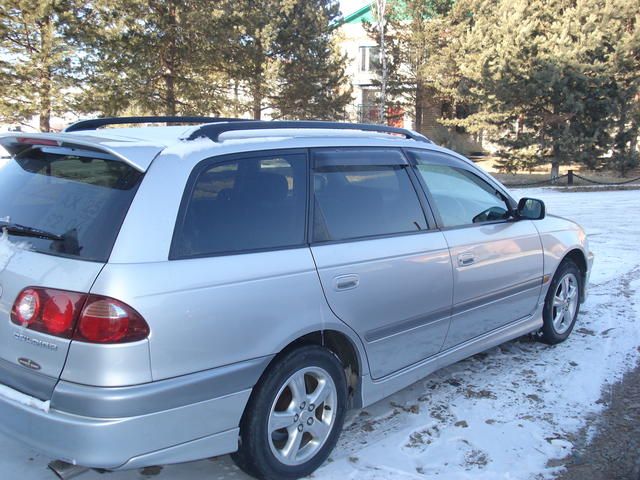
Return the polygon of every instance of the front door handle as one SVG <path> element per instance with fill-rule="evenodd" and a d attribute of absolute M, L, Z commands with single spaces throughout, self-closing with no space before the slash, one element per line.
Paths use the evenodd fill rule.
<path fill-rule="evenodd" d="M 476 259 L 474 255 L 473 254 L 469 252 L 465 252 L 458 255 L 457 260 L 458 258 L 458 265 L 462 267 L 467 266 L 469 266 L 475 263 Z"/>
<path fill-rule="evenodd" d="M 343 290 L 347 290 L 355 288 L 359 285 L 359 276 L 355 274 L 349 274 L 347 275 L 342 275 L 334 278 L 334 289 L 342 291 Z"/>

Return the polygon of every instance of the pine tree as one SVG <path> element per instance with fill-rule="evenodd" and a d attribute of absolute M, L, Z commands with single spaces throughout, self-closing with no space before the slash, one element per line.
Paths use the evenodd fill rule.
<path fill-rule="evenodd" d="M 276 41 L 279 28 L 287 11 L 293 9 L 296 2 L 292 0 L 259 0 L 222 0 L 218 3 L 224 11 L 225 29 L 229 34 L 222 51 L 224 60 L 223 67 L 227 75 L 236 82 L 240 93 L 238 100 L 240 110 L 249 110 L 254 119 L 260 119 L 266 107 L 265 102 L 271 87 L 275 81 L 279 51 Z"/>
<path fill-rule="evenodd" d="M 540 164 L 552 163 L 552 176 L 557 176 L 560 164 L 581 162 L 590 167 L 612 166 L 624 172 L 638 163 L 637 142 L 640 124 L 640 76 L 639 3 L 620 0 L 458 0 L 454 3 L 446 0 L 395 0 L 389 19 L 392 32 L 386 42 L 391 44 L 390 77 L 391 102 L 414 113 L 416 128 L 421 130 L 425 109 L 437 104 L 441 107 L 439 125 L 460 128 L 499 144 L 500 165 L 506 170 L 531 169 Z M 439 142 L 447 144 L 448 134 L 444 133 L 427 132 Z M 373 39 L 378 33 L 372 27 Z"/>
<path fill-rule="evenodd" d="M 344 117 L 344 109 L 351 99 L 351 93 L 345 73 L 346 57 L 338 51 L 335 41 L 335 31 L 333 23 L 339 15 L 338 3 L 333 1 L 319 0 L 309 0 L 297 3 L 284 17 L 284 21 L 276 39 L 281 54 L 277 71 L 277 81 L 272 92 L 269 96 L 276 117 L 294 119 L 340 119 Z"/>
<path fill-rule="evenodd" d="M 83 51 L 82 65 L 84 92 L 81 108 L 87 112 L 97 111 L 109 115 L 130 111 L 144 113 L 173 115 L 180 114 L 217 114 L 224 108 L 228 80 L 219 73 L 221 57 L 215 46 L 222 44 L 222 32 L 219 27 L 223 11 L 207 0 L 97 0 L 80 6 L 76 13 L 77 25 L 71 35 Z"/>
<path fill-rule="evenodd" d="M 467 84 L 466 96 L 481 106 L 479 111 L 459 123 L 472 130 L 485 132 L 501 146 L 506 169 L 550 162 L 552 178 L 558 175 L 560 165 L 572 162 L 593 162 L 607 151 L 613 143 L 610 136 L 614 105 L 611 98 L 615 85 L 608 71 L 608 54 L 599 47 L 602 37 L 599 30 L 607 15 L 603 5 L 620 0 L 585 0 L 578 2 L 571 0 L 482 0 L 466 2 L 473 20 L 461 48 L 459 68 Z"/>
<path fill-rule="evenodd" d="M 613 145 L 611 159 L 608 166 L 614 168 L 624 175 L 640 163 L 637 141 L 640 134 L 640 7 L 632 2 L 613 0 L 604 3 L 602 19 L 593 19 L 593 26 L 601 31 L 600 37 L 593 49 L 593 55 L 605 61 L 606 74 L 611 79 L 612 85 L 610 98 L 613 103 Z M 595 6 L 588 4 L 596 2 L 584 2 L 584 16 L 589 17 L 589 12 Z M 595 39 L 590 35 L 590 41 Z"/>
<path fill-rule="evenodd" d="M 64 113 L 69 111 L 72 99 L 71 57 L 73 53 L 62 38 L 68 3 L 63 0 L 1 0 L 0 6 L 0 118 L 5 122 L 25 123 L 35 115 L 39 115 L 40 131 L 50 131 L 50 118 L 55 113 Z"/>
<path fill-rule="evenodd" d="M 219 4 L 224 6 L 225 13 L 226 31 L 231 32 L 223 52 L 225 56 L 224 68 L 227 75 L 240 85 L 241 94 L 239 100 L 241 107 L 251 112 L 254 119 L 260 119 L 265 110 L 271 110 L 276 117 L 297 118 L 337 118 L 350 99 L 350 93 L 345 90 L 347 82 L 344 72 L 346 60 L 336 52 L 332 24 L 339 12 L 336 0 L 222 0 Z"/>

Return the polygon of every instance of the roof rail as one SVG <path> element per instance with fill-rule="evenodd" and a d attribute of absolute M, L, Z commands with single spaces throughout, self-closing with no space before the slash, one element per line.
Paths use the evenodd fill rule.
<path fill-rule="evenodd" d="M 401 135 L 408 139 L 429 143 L 434 143 L 426 137 L 416 132 L 405 129 L 383 125 L 335 122 L 325 121 L 240 121 L 236 120 L 231 123 L 218 123 L 203 125 L 192 132 L 186 140 L 192 140 L 203 137 L 208 138 L 217 143 L 221 134 L 231 131 L 258 130 L 283 129 L 319 129 L 356 130 Z"/>
<path fill-rule="evenodd" d="M 63 132 L 72 132 L 79 131 L 94 130 L 107 125 L 130 124 L 155 123 L 204 123 L 221 122 L 248 121 L 243 119 L 221 117 L 187 116 L 132 116 L 130 117 L 105 117 L 78 121 L 66 127 Z"/>

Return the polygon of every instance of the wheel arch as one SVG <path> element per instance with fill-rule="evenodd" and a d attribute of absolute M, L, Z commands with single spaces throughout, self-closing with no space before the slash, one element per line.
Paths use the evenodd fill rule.
<path fill-rule="evenodd" d="M 309 345 L 315 345 L 325 347 L 334 354 L 343 366 L 347 382 L 348 398 L 348 408 L 361 408 L 362 404 L 362 394 L 361 381 L 363 373 L 363 368 L 366 368 L 360 351 L 352 339 L 346 334 L 338 330 L 328 329 L 324 330 L 318 330 L 303 334 L 292 341 L 279 351 L 269 363 L 258 381 L 258 384 L 269 371 L 272 365 L 285 355 L 290 352 L 298 348 Z"/>
<path fill-rule="evenodd" d="M 580 271 L 582 279 L 580 292 L 581 302 L 584 301 L 585 295 L 584 296 L 587 277 L 587 271 L 588 269 L 586 256 L 584 252 L 579 248 L 574 248 L 567 252 L 558 266 L 567 259 L 571 260 L 577 266 Z"/>

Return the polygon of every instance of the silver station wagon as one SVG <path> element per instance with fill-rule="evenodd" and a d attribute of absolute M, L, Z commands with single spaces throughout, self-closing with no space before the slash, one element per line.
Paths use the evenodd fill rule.
<path fill-rule="evenodd" d="M 62 477 L 70 465 L 115 470 L 189 461 L 229 453 L 245 472 L 262 479 L 292 479 L 308 475 L 325 461 L 339 438 L 346 410 L 371 404 L 411 384 L 439 368 L 532 331 L 545 343 L 555 344 L 569 337 L 586 292 L 592 261 L 584 231 L 571 221 L 545 214 L 544 202 L 525 198 L 517 202 L 502 185 L 460 155 L 440 147 L 415 132 L 391 127 L 323 122 L 276 122 L 154 117 L 81 121 L 59 134 L 10 133 L 0 137 L 11 157 L 0 162 L 0 430 L 55 459 Z M 105 125 L 161 121 L 191 121 L 191 125 L 100 129 Z"/>

